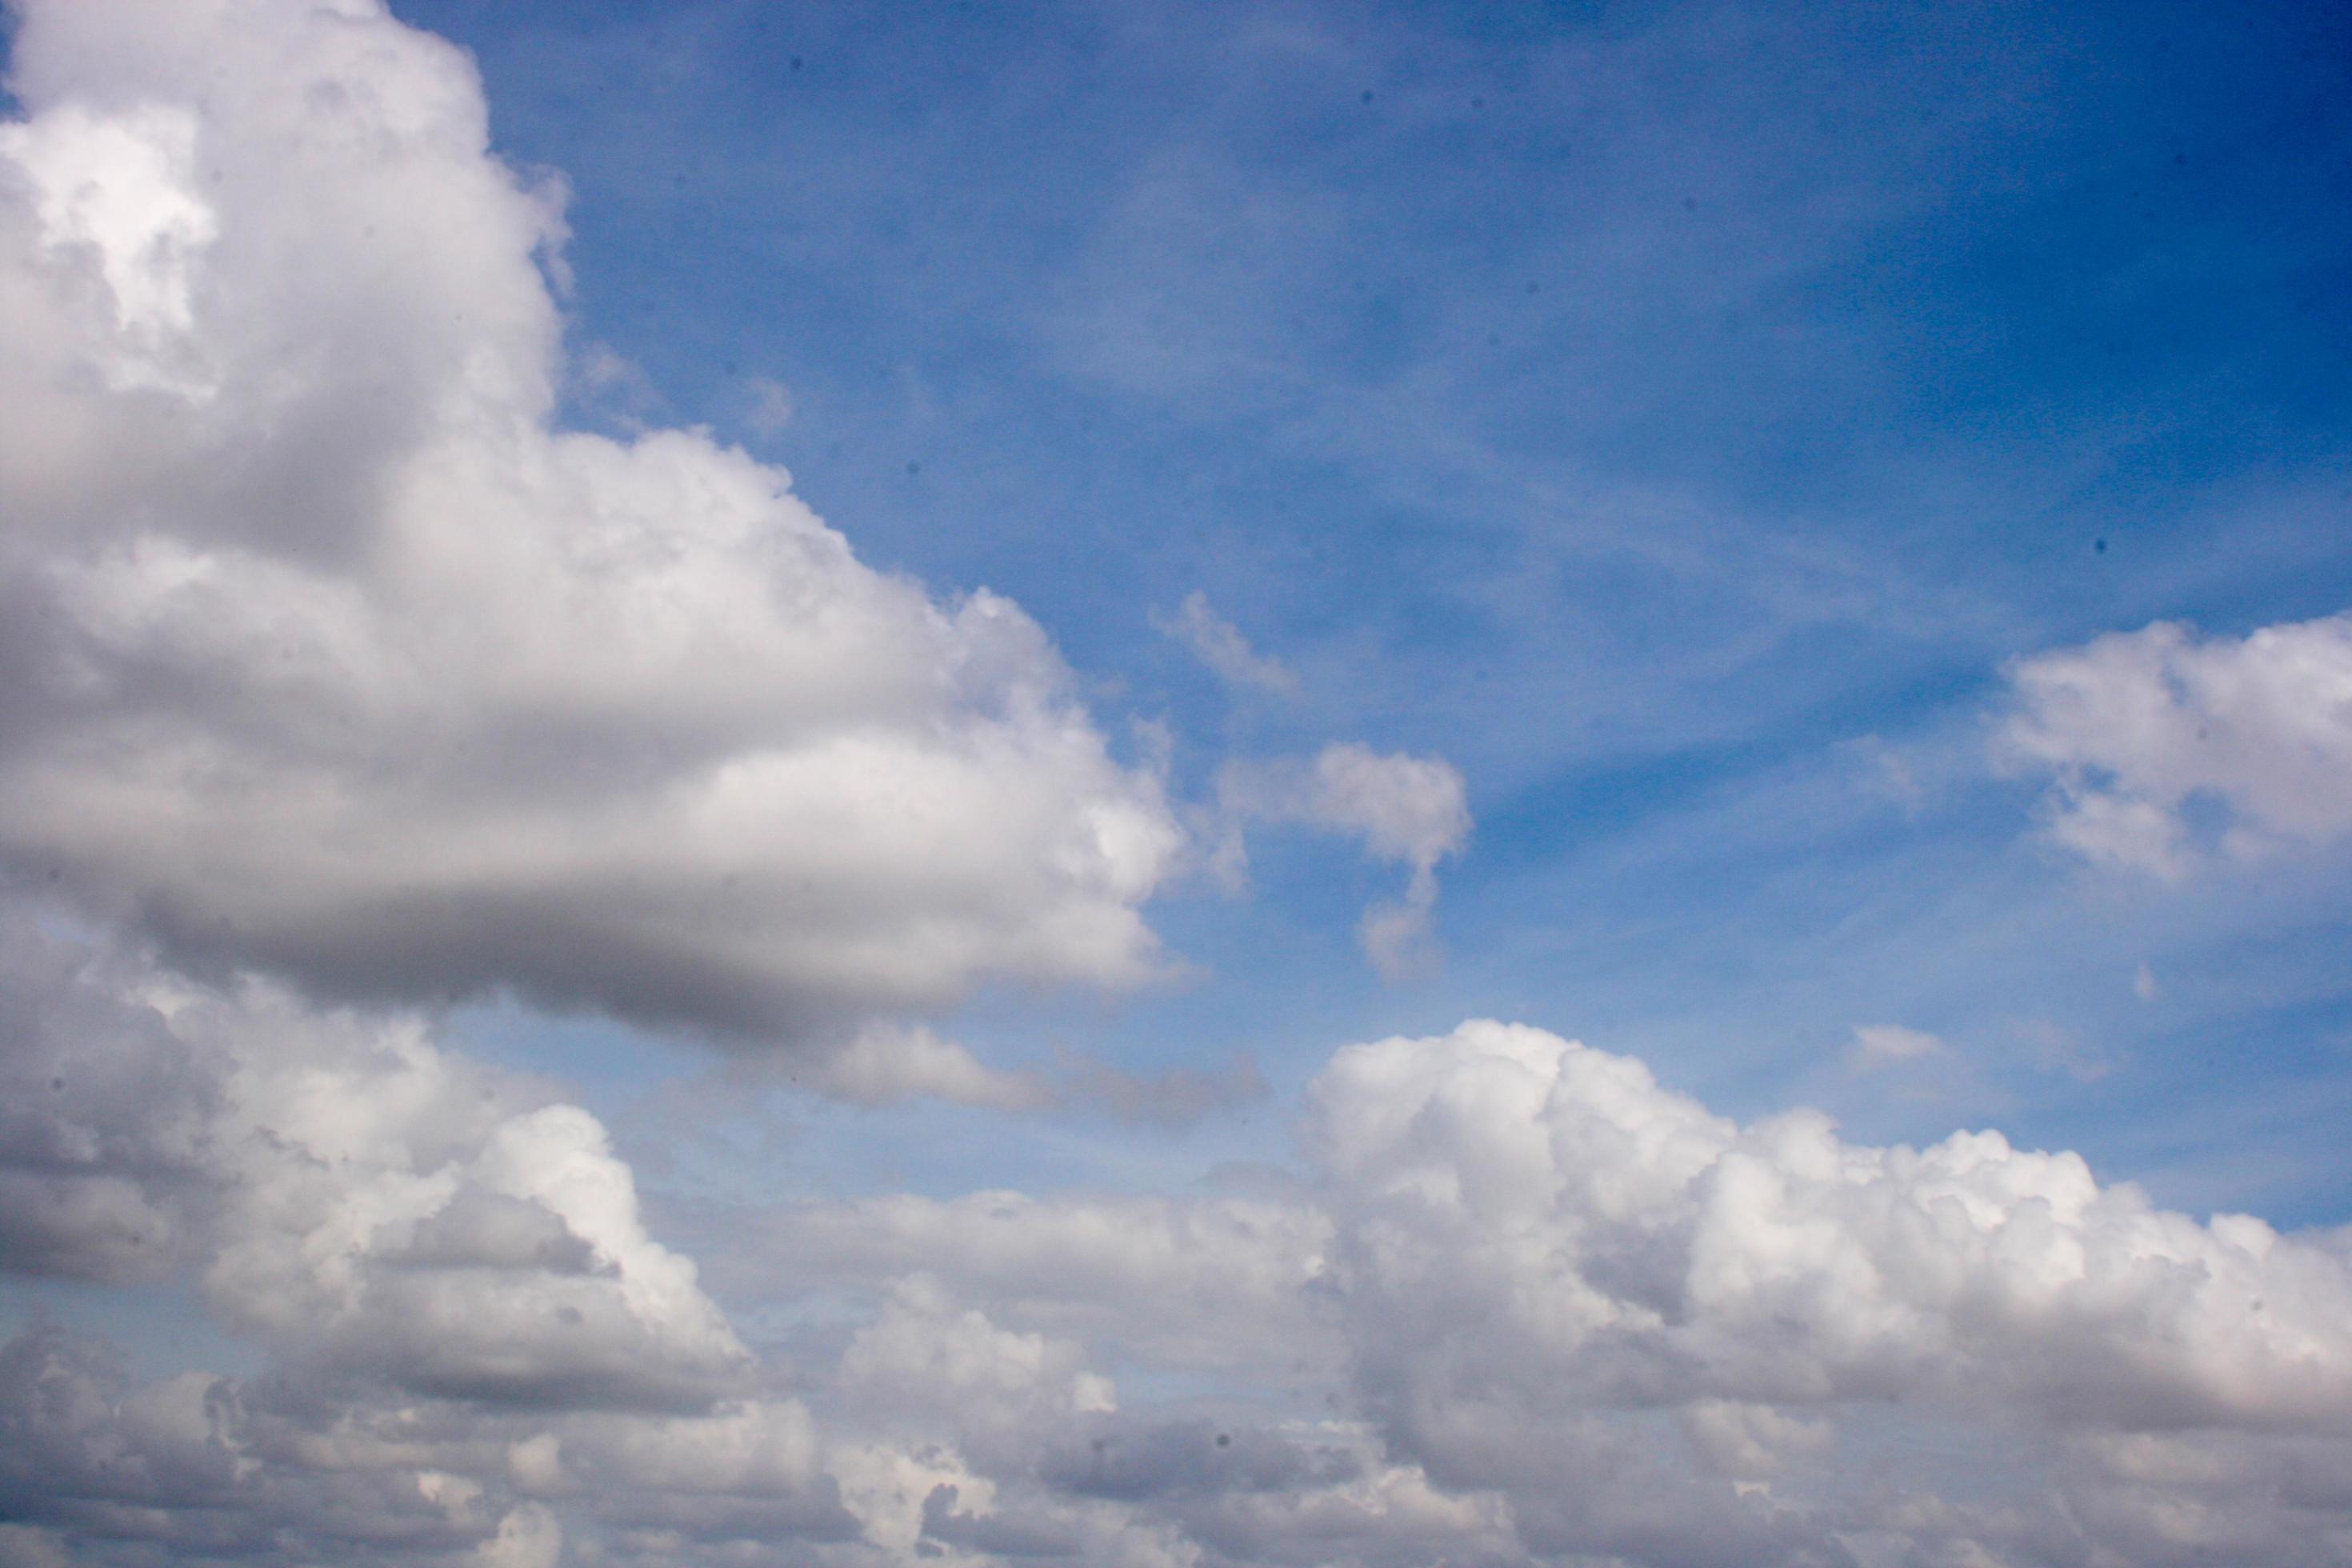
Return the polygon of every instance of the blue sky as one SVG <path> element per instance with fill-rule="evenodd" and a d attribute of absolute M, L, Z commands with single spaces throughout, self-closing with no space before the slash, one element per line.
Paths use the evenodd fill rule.
<path fill-rule="evenodd" d="M 2345 280 L 2352 243 L 2341 16 L 2329 7 L 1540 7 L 1501 18 L 1473 8 L 865 8 L 416 4 L 401 14 L 471 48 L 488 82 L 497 146 L 570 182 L 571 335 L 624 355 L 643 378 L 574 394 L 590 426 L 698 422 L 775 461 L 868 560 L 944 587 L 990 585 L 1037 616 L 1083 676 L 1098 715 L 1169 723 L 1178 778 L 1198 789 L 1225 755 L 1349 738 L 1445 756 L 1465 773 L 1477 828 L 1442 899 L 1443 973 L 1386 985 L 1348 940 L 1373 868 L 1316 838 L 1257 846 L 1245 901 L 1179 889 L 1155 917 L 1201 976 L 1111 1006 L 1043 1007 L 1056 1038 L 1139 1065 L 1248 1048 L 1290 1090 L 1334 1043 L 1492 1012 L 1641 1052 L 1670 1079 L 1740 1113 L 1828 1102 L 1867 1136 L 1921 1138 L 1981 1121 L 2074 1148 L 2179 1204 L 2336 1223 L 2352 1200 L 2336 1152 L 2351 1027 L 2340 864 L 2152 888 L 2089 874 L 2032 837 L 2033 787 L 1983 764 L 2007 659 L 2167 618 L 2226 635 L 2335 612 L 2352 595 Z M 1297 700 L 1230 690 L 1147 620 L 1194 591 L 1302 678 Z M 1968 1061 L 1931 1082 L 1855 1081 L 1843 1065 L 1853 1026 L 1882 1020 L 1942 1034 Z M 2037 1031 L 2056 1027 L 2115 1068 L 2089 1083 L 2041 1067 Z M 1003 1053 L 1034 1052 L 1037 1014 L 1014 1001 L 980 1021 Z M 977 1135 L 957 1156 L 1017 1173 L 1029 1157 Z M 789 418 L 762 419 L 754 377 L 788 390 Z M 858 1114 L 856 1141 L 890 1140 L 889 1119 Z"/>
<path fill-rule="evenodd" d="M 1973 1568 L 2352 1563 L 2352 13 L 2326 5 L 835 5 L 761 0 L 0 0 L 0 1565 L 255 1561 L 488 1568 L 995 1568 L 1052 1557 L 1134 1568 Z"/>

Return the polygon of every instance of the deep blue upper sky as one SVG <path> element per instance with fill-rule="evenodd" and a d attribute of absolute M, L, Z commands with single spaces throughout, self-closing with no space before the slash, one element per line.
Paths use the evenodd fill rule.
<path fill-rule="evenodd" d="M 1431 980 L 1385 986 L 1352 946 L 1354 913 L 1393 878 L 1315 839 L 1255 842 L 1249 900 L 1179 891 L 1153 917 L 1204 978 L 1118 1005 L 1003 998 L 961 1023 L 996 1058 L 1044 1059 L 1057 1041 L 1142 1066 L 1254 1050 L 1279 1093 L 1345 1040 L 1499 1014 L 1636 1053 L 1727 1110 L 1824 1103 L 1874 1139 L 1998 1122 L 2023 1142 L 2064 1143 L 2187 1207 L 2246 1205 L 2287 1223 L 2352 1219 L 2337 1142 L 2352 1089 L 2351 874 L 2337 853 L 2168 887 L 2084 871 L 2034 837 L 2034 785 L 1994 772 L 1983 745 L 2009 659 L 2166 618 L 2231 635 L 2352 605 L 2352 13 L 2326 5 L 860 6 L 398 0 L 399 14 L 475 51 L 504 155 L 570 181 L 574 336 L 637 367 L 575 389 L 583 425 L 700 423 L 777 462 L 866 558 L 949 589 L 986 584 L 1019 600 L 1060 642 L 1107 728 L 1166 720 L 1180 784 L 1198 794 L 1220 761 L 1354 739 L 1447 757 L 1466 775 L 1478 833 L 1439 905 L 1448 964 Z M 1194 589 L 1303 679 L 1299 701 L 1231 694 L 1149 624 Z M 890 1178 L 974 1186 L 1013 1155 L 959 1112 L 897 1146 Z M 1858 1078 L 1845 1065 L 1854 1025 L 1930 1029 L 1955 1048 L 1931 1068 Z M 553 1034 L 515 1047 L 593 1080 L 612 1064 Z M 853 1165 L 891 1137 L 861 1120 L 828 1157 Z M 1198 1136 L 1242 1154 L 1275 1152 L 1229 1127 Z M 790 418 L 762 416 L 763 384 L 788 390 Z"/>

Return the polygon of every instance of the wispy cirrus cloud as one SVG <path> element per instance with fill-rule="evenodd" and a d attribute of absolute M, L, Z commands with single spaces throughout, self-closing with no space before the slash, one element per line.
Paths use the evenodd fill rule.
<path fill-rule="evenodd" d="M 1182 644 L 1215 674 L 1233 686 L 1296 698 L 1301 689 L 1296 673 L 1278 660 L 1259 654 L 1237 627 L 1216 614 L 1202 593 L 1196 590 L 1185 597 L 1174 614 L 1153 611 L 1150 618 L 1153 628 Z"/>

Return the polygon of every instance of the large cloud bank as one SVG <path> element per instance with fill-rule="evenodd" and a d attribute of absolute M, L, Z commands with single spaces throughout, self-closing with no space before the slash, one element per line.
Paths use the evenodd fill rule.
<path fill-rule="evenodd" d="M 614 441 L 558 428 L 560 195 L 497 163 L 469 63 L 361 0 L 44 0 L 21 6 L 12 53 L 20 119 L 0 127 L 0 1274 L 197 1301 L 260 1370 L 154 1376 L 84 1328 L 39 1321 L 0 1348 L 0 1563 L 892 1564 L 1837 1564 L 1863 1568 L 2352 1562 L 2352 1242 L 2162 1212 L 2075 1159 L 1964 1133 L 1926 1151 L 1859 1147 L 1805 1113 L 1742 1127 L 1657 1084 L 1640 1063 L 1496 1023 L 1341 1049 L 1309 1087 L 1296 1169 L 1220 1195 L 982 1193 L 662 1214 L 588 1110 L 467 1060 L 443 1035 L 440 1004 L 490 992 L 798 1049 L 834 1094 L 1036 1109 L 1051 1087 L 989 1069 L 914 1018 L 992 979 L 1125 984 L 1160 963 L 1139 909 L 1181 853 L 1158 781 L 1112 756 L 1038 627 L 986 593 L 950 602 L 867 568 L 765 468 L 693 432 Z M 1438 867 L 1470 832 L 1461 778 L 1440 762 L 1342 746 L 1223 775 L 1228 814 L 1345 831 L 1409 877 L 1363 937 L 1392 969 L 1424 942 Z M 2020 674 L 2059 717 L 2071 690 L 2163 691 L 2251 734 L 2281 732 L 2280 672 L 2334 668 L 2326 622 L 2273 647 L 2119 643 Z M 2278 772 L 2180 783 L 2132 732 L 2067 721 L 2038 752 L 2075 788 L 2168 812 L 2204 787 L 2277 833 L 2336 830 Z M 1222 1102 L 1256 1090 L 1244 1062 L 1227 1079 L 1081 1078 L 1078 1098 Z"/>
<path fill-rule="evenodd" d="M 1809 1112 L 1740 1126 L 1657 1084 L 1641 1064 L 1525 1027 L 1489 1024 L 1342 1049 L 1311 1085 L 1297 1185 L 1255 1197 L 886 1197 L 733 1215 L 730 1276 L 761 1279 L 769 1303 L 836 1303 L 755 1358 L 685 1261 L 653 1239 L 593 1118 L 464 1068 L 415 1029 L 299 1015 L 266 989 L 205 994 L 62 939 L 47 939 L 20 1026 L 80 1045 L 12 1056 L 7 1165 L 17 1268 L 119 1276 L 131 1252 L 189 1271 L 221 1318 L 269 1351 L 275 1371 L 240 1382 L 195 1373 L 142 1386 L 93 1342 L 38 1328 L 0 1352 L 0 1492 L 22 1550 L 134 1562 L 154 1552 L 407 1561 L 856 1563 L 1060 1558 L 1142 1563 L 2303 1563 L 2352 1561 L 2352 1240 L 2283 1235 L 2242 1215 L 2200 1223 L 2093 1178 L 2081 1161 L 1965 1132 L 1927 1150 L 1854 1146 Z"/>
<path fill-rule="evenodd" d="M 184 964 L 259 964 L 342 997 L 431 1001 L 506 987 L 533 999 L 755 1038 L 948 1001 L 987 976 L 1125 984 L 1155 970 L 1155 942 L 1136 910 L 1168 869 L 1179 836 L 1152 779 L 1113 762 L 1036 626 L 985 591 L 950 604 L 866 567 L 785 489 L 784 476 L 695 433 L 658 432 L 630 443 L 551 430 L 561 326 L 541 268 L 562 235 L 556 192 L 524 185 L 488 154 L 485 109 L 468 61 L 366 5 L 119 3 L 26 6 L 13 54 L 26 120 L 0 131 L 0 385 L 13 433 L 0 449 L 8 699 L 0 712 L 0 855 L 96 915 L 133 923 Z"/>

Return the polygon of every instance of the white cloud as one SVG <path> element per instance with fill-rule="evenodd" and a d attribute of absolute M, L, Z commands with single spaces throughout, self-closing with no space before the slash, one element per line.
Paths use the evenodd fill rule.
<path fill-rule="evenodd" d="M 1110 1380 L 1085 1369 L 1085 1352 L 1077 1343 L 1002 1329 L 977 1309 L 958 1307 L 929 1275 L 902 1279 L 877 1320 L 855 1334 L 842 1358 L 838 1373 L 853 1403 L 865 1415 L 897 1405 L 929 1419 L 950 1413 L 961 1423 L 983 1422 L 994 1426 L 1041 1418 L 1060 1424 L 1074 1415 L 1108 1413 L 1117 1408 L 1116 1390 Z"/>
<path fill-rule="evenodd" d="M 1429 1487 L 1436 1553 L 1520 1562 L 1583 1556 L 1646 1564 L 1836 1562 L 1850 1539 L 1878 1540 L 1894 1562 L 2170 1562 L 2166 1531 L 2192 1518 L 2237 1561 L 2285 1564 L 2341 1555 L 2325 1505 L 2269 1501 L 2352 1455 L 2352 1250 L 2341 1236 L 2285 1237 L 2244 1215 L 2201 1222 L 2155 1208 L 2135 1187 L 2098 1184 L 2077 1155 L 2020 1151 L 1994 1133 L 1960 1133 L 1925 1150 L 1853 1145 L 1811 1111 L 1742 1126 L 1658 1085 L 1643 1066 L 1527 1028 L 1474 1022 L 1444 1037 L 1352 1046 L 1335 1056 L 1309 1089 L 1309 1184 L 1256 1205 L 982 1194 L 950 1203 L 906 1196 L 798 1208 L 762 1244 L 828 1283 L 920 1268 L 984 1310 L 994 1331 L 1106 1346 L 1123 1362 L 1222 1372 L 1250 1389 L 1333 1384 L 1378 1436 L 1358 1447 L 1334 1429 L 1264 1453 L 1247 1481 L 1210 1436 L 1136 1405 L 1045 1468 L 1066 1490 L 1150 1501 L 1245 1561 L 1306 1561 L 1349 1529 L 1409 1557 L 1401 1517 L 1342 1514 L 1381 1488 Z M 1990 1448 L 2024 1457 L 2017 1477 L 1982 1468 Z"/>
<path fill-rule="evenodd" d="M 1153 610 L 1150 620 L 1155 629 L 1184 645 L 1209 668 L 1230 684 L 1288 697 L 1297 696 L 1299 688 L 1296 673 L 1277 660 L 1257 654 L 1239 629 L 1216 614 L 1202 593 L 1196 591 L 1188 595 L 1173 616 Z"/>
<path fill-rule="evenodd" d="M 1856 1067 L 1868 1070 L 1938 1053 L 1946 1048 L 1944 1041 L 1935 1035 L 1900 1025 L 1855 1026 L 1853 1058 Z"/>
<path fill-rule="evenodd" d="M 1741 1126 L 1659 1086 L 1640 1063 L 1499 1023 L 1341 1049 L 1309 1089 L 1308 1178 L 1265 1199 L 898 1195 L 795 1206 L 738 1236 L 731 1272 L 768 1271 L 770 1302 L 868 1300 L 841 1330 L 803 1331 L 698 1411 L 643 1410 L 640 1391 L 584 1376 L 568 1335 L 675 1357 L 695 1344 L 699 1293 L 637 1221 L 625 1175 L 574 1107 L 517 1108 L 421 1041 L 289 1022 L 249 990 L 242 1001 L 181 992 L 165 1022 L 237 1066 L 211 1112 L 224 1196 L 205 1233 L 214 1303 L 289 1357 L 273 1379 L 131 1382 L 72 1336 L 44 1329 L 0 1351 L 0 1499 L 33 1551 L 82 1551 L 121 1529 L 189 1551 L 249 1531 L 323 1559 L 390 1540 L 497 1561 L 562 1542 L 615 1563 L 725 1563 L 763 1549 L 839 1568 L 914 1561 L 933 1549 L 1177 1563 L 1612 1560 L 1635 1564 L 1839 1563 L 1842 1542 L 1876 1541 L 1889 1562 L 2162 1563 L 2206 1552 L 2278 1568 L 2339 1558 L 2341 1484 L 2352 1436 L 2352 1245 L 2225 1215 L 2201 1224 L 2094 1179 L 2081 1160 L 1966 1132 L 1923 1150 L 1853 1145 L 1809 1111 Z M 341 1314 L 392 1347 L 376 1352 L 295 1322 Z M 420 1351 L 407 1317 L 462 1344 Z"/>
<path fill-rule="evenodd" d="M 0 1264 L 15 1271 L 106 1279 L 197 1268 L 206 1300 L 224 1322 L 293 1360 L 376 1377 L 416 1392 L 538 1404 L 692 1404 L 714 1397 L 748 1367 L 748 1353 L 698 1284 L 695 1267 L 648 1237 L 629 1168 L 612 1155 L 603 1126 L 578 1106 L 537 1103 L 434 1045 L 416 1020 L 317 1013 L 263 983 L 200 987 L 138 961 L 45 933 L 31 919 L 10 917 L 6 998 L 16 1026 L 0 1061 L 12 1108 L 0 1141 L 0 1189 L 11 1197 Z"/>
<path fill-rule="evenodd" d="M 426 1002 L 501 989 L 764 1045 L 900 1009 L 941 1006 L 991 976 L 1123 986 L 1158 972 L 1156 942 L 1137 910 L 1171 864 L 1181 834 L 1153 777 L 1114 761 L 1040 628 L 985 590 L 950 601 L 868 568 L 766 468 L 694 432 L 654 432 L 627 444 L 550 428 L 560 324 L 538 265 L 562 238 L 556 192 L 524 187 L 488 153 L 479 84 L 463 56 L 365 5 L 31 5 L 12 44 L 24 120 L 0 139 L 0 384 L 16 437 L 0 458 L 0 502 L 13 527 L 0 566 L 16 691 L 0 710 L 0 858 L 47 876 L 93 917 L 133 922 L 183 963 L 266 966 L 324 995 Z"/>
<path fill-rule="evenodd" d="M 1998 735 L 1999 752 L 2011 765 L 2056 775 L 2047 807 L 2050 832 L 2060 844 L 2094 861 L 2178 879 L 2214 854 L 2251 858 L 2294 843 L 2321 843 L 2352 834 L 2352 615 L 2263 627 L 2243 637 L 2200 637 L 2184 626 L 2167 622 L 2020 661 L 2010 669 L 2017 704 Z M 2201 831 L 2192 812 L 2200 802 L 2217 807 L 2224 820 Z"/>
<path fill-rule="evenodd" d="M 2155 1209 L 2134 1187 L 2099 1185 L 2077 1156 L 2020 1152 L 1994 1133 L 1962 1133 L 1922 1151 L 1846 1144 L 1819 1115 L 1799 1112 L 1742 1128 L 1659 1086 L 1641 1066 L 1525 1028 L 1474 1023 L 1444 1038 L 1385 1042 L 1342 1050 L 1312 1088 L 1312 1141 L 1339 1228 L 1330 1287 L 1344 1304 L 1367 1397 L 1385 1415 L 1396 1450 L 1460 1486 L 1502 1486 L 1523 1497 L 1575 1486 L 1575 1466 L 1594 1459 L 1600 1411 L 1678 1408 L 1708 1462 L 1735 1470 L 1803 1469 L 1805 1457 L 1833 1453 L 1837 1432 L 1890 1406 L 1946 1431 L 2072 1433 L 2236 1432 L 2243 1463 L 2263 1469 L 2264 1433 L 2301 1430 L 2336 1447 L 2352 1426 L 2352 1256 L 2340 1237 L 2286 1237 L 2243 1215 L 2200 1223 Z M 1913 1542 L 2020 1531 L 2017 1500 L 1911 1521 Z M 2048 1563 L 2106 1536 L 2106 1521 L 2039 1521 L 2076 1541 L 1989 1546 L 1998 1560 Z M 2269 1517 L 2269 1560 L 2289 1562 L 2313 1521 L 2290 1509 Z M 1577 1550 L 1604 1551 L 1591 1517 L 1559 1523 Z M 1932 1493 L 1939 1478 L 1921 1471 L 1902 1483 Z"/>
<path fill-rule="evenodd" d="M 526 1502 L 502 1517 L 495 1534 L 477 1548 L 476 1559 L 482 1568 L 555 1568 L 562 1557 L 563 1536 L 555 1516 L 541 1505 Z"/>
<path fill-rule="evenodd" d="M 1307 824 L 1361 837 L 1370 855 L 1410 867 L 1410 877 L 1403 899 L 1367 910 L 1359 934 L 1368 953 L 1384 976 L 1402 977 L 1427 963 L 1430 917 L 1437 896 L 1435 866 L 1465 847 L 1472 826 L 1461 774 L 1441 759 L 1375 752 L 1360 743 L 1328 744 L 1311 763 L 1294 760 L 1229 763 L 1219 775 L 1219 801 L 1232 816 Z"/>
<path fill-rule="evenodd" d="M 1851 1146 L 1818 1113 L 1796 1112 L 1743 1129 L 1656 1085 L 1643 1067 L 1527 1028 L 1474 1023 L 1439 1040 L 1394 1040 L 1343 1050 L 1313 1087 L 1314 1147 L 1340 1186 L 1343 1268 L 1367 1342 L 1407 1386 L 1437 1377 L 1454 1397 L 1496 1397 L 1517 1386 L 1561 1416 L 1598 1401 L 1705 1397 L 1819 1407 L 1894 1393 L 1950 1404 L 2010 1403 L 2052 1422 L 2143 1428 L 2237 1422 L 2330 1428 L 2352 1420 L 2352 1329 L 2332 1303 L 2352 1302 L 2352 1261 L 2337 1245 L 2290 1239 L 2243 1215 L 2202 1224 L 2154 1209 L 2136 1188 L 2098 1186 L 2079 1156 L 2019 1152 L 1995 1133 L 1961 1133 L 1925 1150 Z M 1475 1303 L 1477 1342 L 1454 1337 Z"/>

